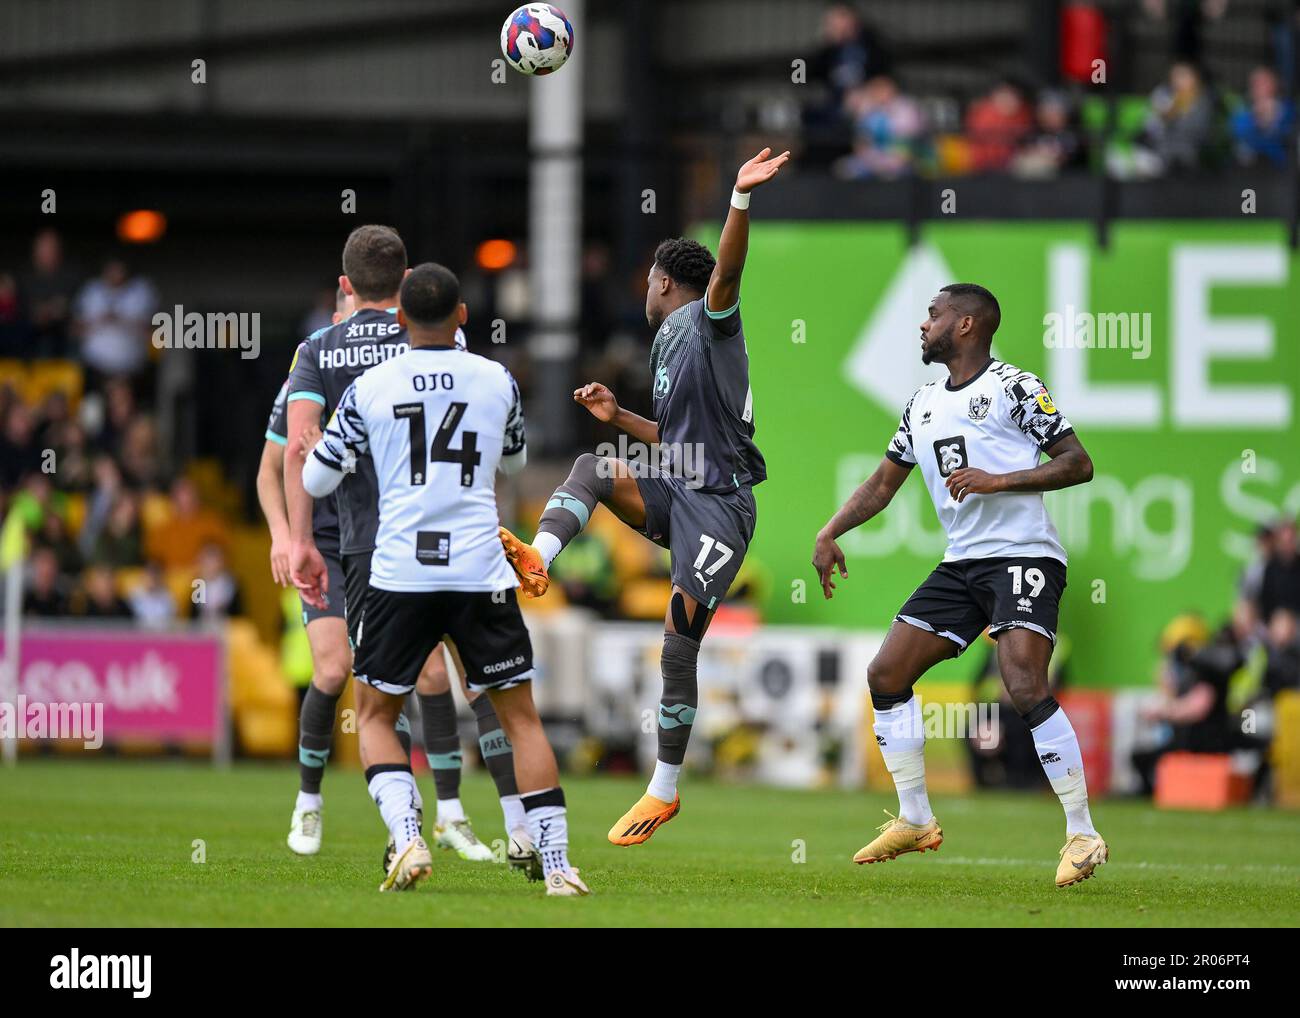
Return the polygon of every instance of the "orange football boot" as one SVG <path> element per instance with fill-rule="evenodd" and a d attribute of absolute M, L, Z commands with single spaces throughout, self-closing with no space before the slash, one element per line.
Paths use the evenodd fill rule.
<path fill-rule="evenodd" d="M 647 841 L 657 829 L 677 815 L 680 810 L 680 796 L 676 796 L 673 802 L 669 803 L 646 793 L 608 832 L 608 840 L 613 844 L 621 846 L 637 845 Z"/>
<path fill-rule="evenodd" d="M 502 525 L 499 529 L 499 536 L 509 563 L 518 577 L 521 589 L 526 597 L 537 598 L 545 594 L 549 586 L 549 576 L 541 555 L 533 546 L 522 541 Z"/>

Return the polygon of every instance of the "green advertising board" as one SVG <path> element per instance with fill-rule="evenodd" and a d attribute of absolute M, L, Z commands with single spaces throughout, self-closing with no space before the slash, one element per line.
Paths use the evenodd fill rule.
<path fill-rule="evenodd" d="M 1071 560 L 1060 628 L 1070 639 L 1072 681 L 1092 687 L 1150 683 L 1161 629 L 1174 614 L 1195 609 L 1215 625 L 1227 617 L 1257 522 L 1300 510 L 1300 265 L 1273 224 L 1214 222 L 1117 224 L 1104 251 L 1087 223 L 973 223 L 933 224 L 910 249 L 899 225 L 868 223 L 770 223 L 754 222 L 742 295 L 758 442 L 768 461 L 770 479 L 756 491 L 760 515 L 752 552 L 772 579 L 764 616 L 770 622 L 885 629 L 897 608 L 942 557 L 945 540 L 923 483 L 910 478 L 887 511 L 842 541 L 851 573 L 830 603 L 823 600 L 810 565 L 815 532 L 878 463 L 913 389 L 945 369 L 920 365 L 918 327 L 931 296 L 947 281 L 975 281 L 990 287 L 1002 304 L 1002 323 L 994 343 L 995 356 L 1041 375 L 1094 459 L 1096 475 L 1090 484 L 1045 496 Z M 969 664 L 952 663 L 944 674 L 968 674 Z"/>

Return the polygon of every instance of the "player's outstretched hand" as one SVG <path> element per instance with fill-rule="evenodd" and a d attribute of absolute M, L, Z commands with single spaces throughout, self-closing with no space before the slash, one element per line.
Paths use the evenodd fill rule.
<path fill-rule="evenodd" d="M 835 540 L 823 534 L 818 534 L 812 564 L 818 575 L 825 599 L 832 599 L 835 585 L 832 578 L 837 567 L 841 577 L 847 579 L 847 569 L 844 555 Z"/>
<path fill-rule="evenodd" d="M 742 166 L 737 175 L 735 190 L 745 193 L 773 178 L 784 164 L 789 160 L 790 154 L 788 150 L 772 158 L 770 147 L 766 147 Z"/>
<path fill-rule="evenodd" d="M 948 477 L 945 483 L 954 501 L 961 503 L 968 495 L 997 493 L 1000 489 L 1000 475 L 991 474 L 977 468 L 966 467 L 956 470 Z"/>
<path fill-rule="evenodd" d="M 290 559 L 291 579 L 305 601 L 314 607 L 322 610 L 328 607 L 328 571 L 323 558 L 313 542 L 298 541 L 293 544 Z"/>
<path fill-rule="evenodd" d="M 291 553 L 289 540 L 285 538 L 272 538 L 270 557 L 271 570 L 274 582 L 282 587 L 286 587 L 291 581 L 290 557 Z"/>
<path fill-rule="evenodd" d="M 598 383 L 590 383 L 574 391 L 574 399 L 592 413 L 597 419 L 607 423 L 613 420 L 619 409 L 617 402 L 612 392 L 605 385 Z"/>

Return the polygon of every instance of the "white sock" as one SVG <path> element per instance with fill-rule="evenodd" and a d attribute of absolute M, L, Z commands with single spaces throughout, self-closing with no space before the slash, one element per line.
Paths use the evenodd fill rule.
<path fill-rule="evenodd" d="M 506 832 L 508 836 L 521 827 L 527 827 L 525 811 L 519 795 L 501 796 L 500 801 Z"/>
<path fill-rule="evenodd" d="M 295 804 L 295 811 L 320 811 L 323 804 L 323 800 L 322 795 L 318 793 L 314 794 L 307 793 L 300 790 L 297 794 L 297 798 Z"/>
<path fill-rule="evenodd" d="M 541 554 L 545 564 L 548 569 L 563 547 L 558 537 L 549 532 L 539 532 L 535 538 L 532 546 Z"/>
<path fill-rule="evenodd" d="M 368 783 L 368 788 L 395 843 L 398 855 L 420 834 L 416 812 L 414 779 L 410 771 L 384 771 L 375 775 Z"/>
<path fill-rule="evenodd" d="M 909 823 L 924 825 L 933 817 L 925 783 L 924 758 L 924 729 L 918 700 L 913 696 L 906 701 L 886 710 L 875 710 L 874 730 L 885 764 L 893 779 L 899 796 L 899 817 Z"/>
<path fill-rule="evenodd" d="M 567 821 L 566 810 L 563 805 L 544 805 L 526 809 L 527 826 L 534 845 L 542 856 L 544 876 L 548 876 L 555 871 L 567 872 L 571 868 L 567 856 Z"/>
<path fill-rule="evenodd" d="M 668 803 L 672 803 L 676 799 L 678 781 L 683 766 L 670 764 L 660 761 L 656 761 L 654 772 L 647 788 L 647 794 Z"/>
<path fill-rule="evenodd" d="M 1066 814 L 1067 837 L 1077 834 L 1097 835 L 1089 813 L 1086 783 L 1081 752 L 1075 732 L 1064 710 L 1058 708 L 1052 715 L 1032 730 L 1034 745 L 1044 771 Z"/>
<path fill-rule="evenodd" d="M 437 799 L 437 822 L 441 825 L 463 821 L 467 818 L 459 798 Z"/>

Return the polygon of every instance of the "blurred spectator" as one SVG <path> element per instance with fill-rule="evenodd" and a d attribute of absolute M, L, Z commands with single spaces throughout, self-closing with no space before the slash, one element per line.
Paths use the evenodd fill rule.
<path fill-rule="evenodd" d="M 94 544 L 93 558 L 95 562 L 116 569 L 138 566 L 143 562 L 142 545 L 138 500 L 135 495 L 127 491 L 120 491 L 117 495 L 104 526 Z"/>
<path fill-rule="evenodd" d="M 881 74 L 845 96 L 845 108 L 852 120 L 854 136 L 853 151 L 835 164 L 835 175 L 848 179 L 897 178 L 913 171 L 925 127 L 923 114 L 915 100 L 900 93 L 892 78 Z"/>
<path fill-rule="evenodd" d="M 1142 0 L 1142 6 L 1146 15 L 1154 20 L 1169 22 L 1170 46 L 1176 59 L 1194 63 L 1199 62 L 1202 55 L 1205 21 L 1222 19 L 1228 7 L 1228 0 Z"/>
<path fill-rule="evenodd" d="M 211 542 L 203 547 L 198 558 L 197 569 L 197 578 L 203 581 L 202 596 L 193 602 L 192 612 L 194 617 L 208 620 L 226 618 L 242 612 L 242 601 L 237 581 L 228 568 L 223 547 Z"/>
<path fill-rule="evenodd" d="M 0 270 L 0 356 L 11 357 L 21 357 L 25 355 L 30 341 L 30 327 L 25 315 L 19 293 L 17 282 L 12 274 Z"/>
<path fill-rule="evenodd" d="M 93 460 L 89 452 L 85 430 L 79 422 L 73 419 L 68 419 L 48 429 L 48 437 L 43 440 L 54 452 L 55 470 L 60 489 L 66 491 L 84 492 L 89 490 L 94 482 Z"/>
<path fill-rule="evenodd" d="M 1283 609 L 1274 612 L 1267 627 L 1265 641 L 1266 660 L 1263 685 L 1269 696 L 1273 696 L 1282 690 L 1300 688 L 1300 631 L 1297 626 L 1297 614 Z"/>
<path fill-rule="evenodd" d="M 316 293 L 315 299 L 311 307 L 304 316 L 299 326 L 300 338 L 305 338 L 320 329 L 333 325 L 337 304 L 337 295 L 335 286 L 322 289 Z"/>
<path fill-rule="evenodd" d="M 1246 101 L 1232 114 L 1231 125 L 1235 156 L 1240 164 L 1249 166 L 1266 161 L 1279 168 L 1285 168 L 1288 158 L 1288 147 L 1294 125 L 1295 110 L 1291 100 L 1282 95 L 1278 77 L 1271 68 L 1260 66 L 1250 72 Z"/>
<path fill-rule="evenodd" d="M 1013 170 L 1017 175 L 1035 178 L 1055 176 L 1063 170 L 1078 167 L 1084 164 L 1086 156 L 1082 135 L 1075 122 L 1073 109 L 1067 97 L 1062 92 L 1048 91 L 1040 94 L 1036 108 L 1034 129 L 1013 159 Z"/>
<path fill-rule="evenodd" d="M 9 406 L 3 420 L 3 427 L 0 431 L 0 484 L 7 489 L 13 487 L 27 474 L 40 471 L 42 467 L 42 456 L 35 440 L 35 423 L 32 413 L 24 403 L 15 400 Z"/>
<path fill-rule="evenodd" d="M 46 514 L 39 529 L 34 536 L 33 543 L 34 548 L 50 550 L 55 556 L 60 573 L 67 575 L 75 575 L 82 570 L 84 563 L 83 557 L 76 543 L 69 534 L 67 523 L 63 516 L 55 511 Z"/>
<path fill-rule="evenodd" d="M 151 417 L 141 415 L 134 418 L 127 427 L 119 453 L 119 459 L 124 476 L 128 483 L 138 487 L 155 487 L 162 481 L 163 474 L 157 429 Z"/>
<path fill-rule="evenodd" d="M 94 564 L 84 574 L 80 614 L 88 618 L 105 619 L 128 619 L 133 617 L 129 607 L 116 591 L 113 572 L 106 566 Z"/>
<path fill-rule="evenodd" d="M 850 4 L 836 3 L 827 7 L 822 20 L 822 46 L 809 65 L 809 80 L 822 83 L 826 91 L 823 100 L 805 110 L 805 123 L 811 126 L 826 126 L 840 121 L 846 95 L 872 78 L 888 71 L 888 60 L 879 40 Z"/>
<path fill-rule="evenodd" d="M 137 375 L 147 363 L 152 316 L 158 303 L 152 284 L 142 277 L 131 276 L 125 262 L 115 256 L 105 262 L 101 274 L 84 286 L 76 301 L 76 328 L 81 338 L 81 356 L 88 367 L 104 375 Z"/>
<path fill-rule="evenodd" d="M 1142 157 L 1137 166 L 1140 174 L 1157 175 L 1167 172 L 1195 169 L 1202 165 L 1204 150 L 1210 141 L 1214 122 L 1214 100 L 1198 69 L 1190 63 L 1178 62 L 1170 68 L 1168 81 L 1158 86 L 1151 95 L 1150 108 L 1141 143 Z"/>
<path fill-rule="evenodd" d="M 177 617 L 176 604 L 171 592 L 166 584 L 161 566 L 157 561 L 150 561 L 146 566 L 144 579 L 130 594 L 128 599 L 131 610 L 136 620 L 143 626 L 156 629 L 165 628 Z"/>
<path fill-rule="evenodd" d="M 21 287 L 33 332 L 29 357 L 66 357 L 70 355 L 69 332 L 72 307 L 78 283 L 78 274 L 65 264 L 61 238 L 54 228 L 45 228 L 37 232 L 33 242 L 31 270 L 21 279 Z"/>
<path fill-rule="evenodd" d="M 206 545 L 215 544 L 224 547 L 227 539 L 227 523 L 220 515 L 200 504 L 197 489 L 189 479 L 182 477 L 173 482 L 171 497 L 171 514 L 168 520 L 155 528 L 148 536 L 146 550 L 150 558 L 159 560 L 165 569 L 194 567 L 200 552 Z"/>
<path fill-rule="evenodd" d="M 1131 760 L 1142 781 L 1145 794 L 1153 794 L 1156 767 L 1162 755 L 1174 751 L 1213 753 L 1227 752 L 1234 747 L 1227 706 L 1229 680 L 1246 661 L 1247 637 L 1239 618 L 1223 628 L 1213 642 L 1208 642 L 1208 628 L 1198 615 L 1184 615 L 1171 621 L 1161 636 L 1161 648 L 1166 656 L 1159 673 L 1157 698 L 1141 710 L 1144 721 L 1164 724 L 1165 730 L 1161 744 L 1155 749 L 1135 752 Z"/>
<path fill-rule="evenodd" d="M 1263 571 L 1257 605 L 1259 619 L 1264 625 L 1269 625 L 1275 610 L 1284 609 L 1292 613 L 1300 613 L 1300 556 L 1297 552 L 1297 528 L 1294 520 L 1284 520 L 1275 528 L 1272 553 Z"/>
<path fill-rule="evenodd" d="M 1018 147 L 1034 128 L 1033 113 L 1018 86 L 1008 80 L 1001 80 L 994 85 L 986 95 L 972 102 L 966 114 L 965 131 L 968 144 L 971 169 L 976 172 L 1003 171 L 1009 167 Z"/>
<path fill-rule="evenodd" d="M 93 467 L 93 488 L 88 499 L 86 516 L 83 522 L 79 538 L 83 555 L 90 556 L 123 487 L 121 474 L 115 460 L 110 456 L 102 454 L 95 459 Z"/>
<path fill-rule="evenodd" d="M 1273 539 L 1274 529 L 1271 524 L 1260 524 L 1256 530 L 1254 555 L 1243 569 L 1238 582 L 1238 594 L 1240 599 L 1250 605 L 1252 610 L 1257 606 L 1265 569 L 1273 552 Z"/>
<path fill-rule="evenodd" d="M 58 617 L 68 614 L 68 592 L 66 582 L 60 574 L 59 561 L 54 551 L 47 547 L 38 546 L 31 553 L 29 565 L 29 577 L 24 594 L 23 603 L 23 615 L 39 617 Z"/>

